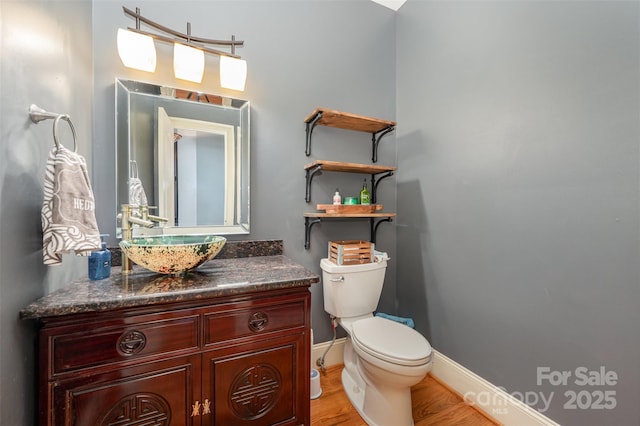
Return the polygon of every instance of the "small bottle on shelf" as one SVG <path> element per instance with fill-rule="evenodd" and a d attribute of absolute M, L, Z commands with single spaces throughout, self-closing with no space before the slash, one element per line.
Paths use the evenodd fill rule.
<path fill-rule="evenodd" d="M 363 205 L 370 205 L 370 193 L 368 189 L 367 188 L 366 178 L 365 177 L 362 190 L 360 192 L 360 204 Z"/>
<path fill-rule="evenodd" d="M 334 195 L 333 198 L 333 204 L 336 205 L 341 205 L 342 203 L 342 198 L 339 192 L 338 188 L 337 187 Z"/>

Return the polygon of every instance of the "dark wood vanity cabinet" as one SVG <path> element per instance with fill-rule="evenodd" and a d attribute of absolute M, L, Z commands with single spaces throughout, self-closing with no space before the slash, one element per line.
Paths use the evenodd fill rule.
<path fill-rule="evenodd" d="M 98 312 L 43 318 L 40 333 L 40 421 L 42 425 L 119 425 L 310 425 L 309 379 L 310 375 L 310 293 L 307 286 L 240 295 Z"/>

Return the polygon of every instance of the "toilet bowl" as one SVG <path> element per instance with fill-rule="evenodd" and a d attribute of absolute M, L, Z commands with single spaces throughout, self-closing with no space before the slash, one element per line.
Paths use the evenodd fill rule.
<path fill-rule="evenodd" d="M 344 350 L 344 368 L 342 372 L 342 383 L 349 400 L 366 423 L 371 426 L 413 426 L 411 395 L 411 387 L 421 381 L 432 367 L 432 350 L 428 341 L 419 333 L 406 325 L 373 315 L 381 294 L 388 258 L 385 254 L 376 258 L 376 262 L 356 265 L 337 265 L 326 259 L 322 259 L 324 304 L 325 310 L 334 317 L 347 334 Z"/>
<path fill-rule="evenodd" d="M 416 331 L 404 325 L 386 319 L 373 317 L 358 320 L 348 325 L 348 343 L 345 347 L 345 367 L 342 376 L 343 386 L 350 400 L 363 419 L 371 426 L 408 426 L 413 424 L 411 397 L 411 387 L 421 381 L 432 368 L 432 352 L 428 341 Z"/>

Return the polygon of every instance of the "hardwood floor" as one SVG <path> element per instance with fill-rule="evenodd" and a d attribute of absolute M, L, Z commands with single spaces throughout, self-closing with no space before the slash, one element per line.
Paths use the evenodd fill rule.
<path fill-rule="evenodd" d="M 413 414 L 415 426 L 440 425 L 451 426 L 455 425 L 464 426 L 494 426 L 499 424 L 486 417 L 480 412 L 464 402 L 459 396 L 444 386 L 428 374 L 423 381 L 412 388 Z M 322 394 L 320 398 L 311 401 L 311 426 L 366 426 L 366 424 L 352 406 L 343 390 L 340 377 L 343 365 L 327 367 L 326 373 L 321 373 L 321 380 Z"/>

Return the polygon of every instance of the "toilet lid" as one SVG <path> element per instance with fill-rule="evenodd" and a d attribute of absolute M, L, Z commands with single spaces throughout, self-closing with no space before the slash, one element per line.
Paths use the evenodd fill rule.
<path fill-rule="evenodd" d="M 430 361 L 432 351 L 430 344 L 420 333 L 405 325 L 386 319 L 378 317 L 372 317 L 357 321 L 352 324 L 351 338 L 357 346 L 371 355 L 389 362 L 405 365 L 421 365 Z"/>

